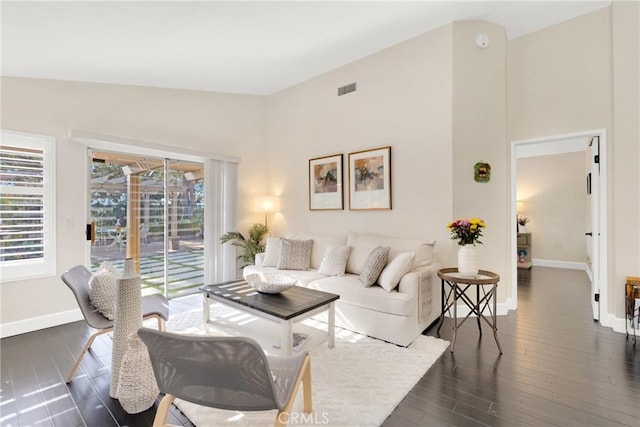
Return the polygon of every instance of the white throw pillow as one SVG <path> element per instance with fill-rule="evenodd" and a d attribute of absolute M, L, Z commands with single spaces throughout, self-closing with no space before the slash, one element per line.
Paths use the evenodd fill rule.
<path fill-rule="evenodd" d="M 366 287 L 372 286 L 377 280 L 381 272 L 384 268 L 388 260 L 390 248 L 386 247 L 378 246 L 371 251 L 360 274 L 360 281 L 362 281 Z"/>
<path fill-rule="evenodd" d="M 405 252 L 399 254 L 390 261 L 380 274 L 378 281 L 379 285 L 389 292 L 396 288 L 403 276 L 412 269 L 415 257 L 415 252 Z"/>
<path fill-rule="evenodd" d="M 282 238 L 280 242 L 280 255 L 278 260 L 277 269 L 301 270 L 305 270 L 309 269 L 311 259 L 311 255 L 313 240 L 293 240 Z"/>
<path fill-rule="evenodd" d="M 89 281 L 89 299 L 92 306 L 105 317 L 112 321 L 115 317 L 115 307 L 117 295 L 117 288 L 118 278 L 120 271 L 108 262 L 103 262 L 97 271 L 93 273 Z"/>
<path fill-rule="evenodd" d="M 263 259 L 262 266 L 267 267 L 275 267 L 278 263 L 280 253 L 281 239 L 278 237 L 267 237 L 266 244 L 265 254 Z"/>
<path fill-rule="evenodd" d="M 325 249 L 325 253 L 318 272 L 328 276 L 344 276 L 346 266 L 350 250 L 349 246 L 330 245 Z"/>

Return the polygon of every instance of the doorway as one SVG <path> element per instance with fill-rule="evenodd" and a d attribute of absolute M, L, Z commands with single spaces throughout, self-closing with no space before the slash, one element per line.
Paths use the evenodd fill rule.
<path fill-rule="evenodd" d="M 170 298 L 196 292 L 204 283 L 204 163 L 157 158 L 90 149 L 90 181 L 89 185 L 90 221 L 93 232 L 91 248 L 91 266 L 94 271 L 106 260 L 121 269 L 125 258 L 133 259 L 142 280 L 142 294 L 160 293 Z"/>
<path fill-rule="evenodd" d="M 587 251 L 589 256 L 587 272 L 591 281 L 591 294 L 593 318 L 604 324 L 609 316 L 601 316 L 600 309 L 606 309 L 607 293 L 605 277 L 606 277 L 606 164 L 604 156 L 606 152 L 606 131 L 602 130 L 591 131 L 512 142 L 511 159 L 511 185 L 512 199 L 511 208 L 512 218 L 517 218 L 525 201 L 519 201 L 517 192 L 518 158 L 522 158 L 569 153 L 584 153 L 588 163 L 585 167 L 584 186 L 584 194 L 589 193 L 585 209 L 588 215 L 585 221 L 585 230 L 579 234 L 587 234 L 584 241 L 590 247 Z M 517 236 L 517 222 L 513 220 L 512 231 L 512 279 L 510 305 L 511 310 L 517 308 L 517 283 L 519 258 Z M 551 266 L 574 268 L 570 263 L 566 265 L 551 263 Z M 536 266 L 535 243 L 532 243 L 533 257 Z M 537 265 L 546 265 L 542 260 Z"/>

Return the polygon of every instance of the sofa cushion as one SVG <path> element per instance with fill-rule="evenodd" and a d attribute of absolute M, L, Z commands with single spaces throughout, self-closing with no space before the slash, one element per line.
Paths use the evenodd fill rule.
<path fill-rule="evenodd" d="M 433 256 L 435 241 L 425 241 L 410 239 L 404 239 L 382 236 L 374 234 L 349 231 L 347 235 L 347 245 L 351 247 L 351 250 L 346 270 L 347 273 L 360 274 L 367 258 L 372 249 L 378 246 L 390 246 L 389 258 L 392 259 L 400 253 L 405 252 L 415 252 L 415 257 L 413 267 L 428 265 L 433 262 Z"/>
<path fill-rule="evenodd" d="M 328 276 L 321 274 L 315 270 L 279 270 L 275 267 L 269 267 L 250 265 L 243 268 L 243 277 L 247 277 L 250 274 L 254 274 L 277 273 L 294 277 L 300 285 L 305 286 L 310 282 L 320 279 L 324 279 Z"/>
<path fill-rule="evenodd" d="M 391 259 L 382 271 L 378 279 L 378 284 L 384 289 L 388 291 L 392 290 L 397 286 L 404 275 L 412 269 L 414 263 L 415 253 L 413 252 L 403 252 Z"/>
<path fill-rule="evenodd" d="M 275 267 L 277 264 L 279 259 L 281 243 L 281 239 L 278 237 L 267 237 L 264 257 L 262 261 L 263 266 Z"/>
<path fill-rule="evenodd" d="M 286 239 L 282 238 L 280 242 L 280 253 L 277 266 L 278 269 L 305 270 L 310 267 L 312 244 L 313 246 L 313 240 L 296 240 Z"/>
<path fill-rule="evenodd" d="M 371 251 L 360 274 L 360 281 L 367 287 L 373 285 L 377 280 L 381 272 L 387 263 L 389 255 L 389 247 L 378 246 Z"/>
<path fill-rule="evenodd" d="M 320 273 L 329 276 L 343 276 L 345 272 L 347 260 L 349 255 L 350 247 L 337 245 L 331 245 L 326 248 L 324 257 L 318 271 Z"/>
<path fill-rule="evenodd" d="M 313 240 L 312 252 L 311 255 L 311 268 L 318 269 L 321 264 L 327 247 L 331 245 L 346 245 L 346 237 L 344 234 L 340 235 L 334 235 L 321 233 L 303 232 L 294 233 L 288 234 L 285 236 L 290 239 L 303 240 Z"/>
<path fill-rule="evenodd" d="M 374 286 L 365 288 L 360 281 L 358 275 L 347 274 L 343 277 L 333 276 L 310 282 L 307 287 L 340 295 L 339 304 L 348 304 L 380 312 L 404 316 L 409 316 L 414 312 L 414 308 L 416 304 L 415 297 L 411 295 L 402 293 L 396 291 L 388 292 L 379 286 Z"/>

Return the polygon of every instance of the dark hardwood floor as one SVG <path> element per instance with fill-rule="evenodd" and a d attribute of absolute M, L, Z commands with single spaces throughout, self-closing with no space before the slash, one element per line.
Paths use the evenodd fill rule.
<path fill-rule="evenodd" d="M 398 426 L 499 425 L 512 426 L 539 425 L 640 426 L 640 345 L 635 349 L 625 336 L 592 322 L 589 301 L 589 284 L 585 274 L 578 271 L 534 267 L 533 271 L 521 273 L 519 287 L 519 310 L 498 318 L 498 334 L 505 353 L 500 357 L 492 335 L 485 325 L 482 339 L 474 322 L 466 322 L 459 332 L 454 355 L 447 350 L 383 424 L 388 427 Z M 0 343 L 0 426 L 151 426 L 156 407 L 135 415 L 125 414 L 117 400 L 109 398 L 110 337 L 102 336 L 97 339 L 92 352 L 87 354 L 75 379 L 67 386 L 64 378 L 91 331 L 83 321 L 3 339 Z M 201 307 L 200 295 L 171 301 L 172 314 Z M 174 408 L 169 422 L 178 425 L 193 425 Z M 443 339 L 451 338 L 450 324 L 446 319 L 441 331 Z M 429 330 L 427 335 L 435 335 L 435 330 Z"/>
<path fill-rule="evenodd" d="M 447 426 L 451 425 L 528 426 L 552 425 L 563 426 L 640 426 L 640 345 L 634 348 L 624 335 L 602 327 L 592 320 L 590 301 L 590 283 L 585 273 L 581 271 L 534 267 L 531 271 L 519 271 L 518 310 L 498 318 L 498 335 L 505 354 L 500 356 L 489 328 L 483 325 L 484 335 L 480 340 L 475 322 L 467 322 L 459 329 L 454 355 L 447 351 L 422 378 L 385 422 L 383 426 Z M 446 318 L 441 331 L 442 338 L 451 340 L 451 325 Z M 427 335 L 436 335 L 434 327 Z"/>

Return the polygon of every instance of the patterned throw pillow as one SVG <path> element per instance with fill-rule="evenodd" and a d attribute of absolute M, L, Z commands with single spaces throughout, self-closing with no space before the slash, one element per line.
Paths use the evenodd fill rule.
<path fill-rule="evenodd" d="M 348 257 L 350 250 L 350 246 L 329 245 L 326 249 L 318 272 L 328 276 L 344 276 Z"/>
<path fill-rule="evenodd" d="M 376 282 L 387 262 L 389 257 L 390 247 L 386 247 L 378 246 L 371 251 L 365 263 L 360 275 L 360 281 L 362 281 L 366 287 L 372 286 Z"/>
<path fill-rule="evenodd" d="M 293 240 L 282 238 L 280 244 L 280 254 L 277 266 L 277 269 L 300 270 L 307 270 L 310 266 L 313 240 Z"/>
<path fill-rule="evenodd" d="M 103 262 L 97 271 L 93 273 L 89 281 L 89 298 L 91 305 L 95 307 L 97 311 L 110 320 L 115 319 L 115 308 L 117 293 L 117 280 L 120 273 L 118 269 L 108 262 Z"/>

